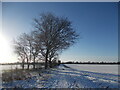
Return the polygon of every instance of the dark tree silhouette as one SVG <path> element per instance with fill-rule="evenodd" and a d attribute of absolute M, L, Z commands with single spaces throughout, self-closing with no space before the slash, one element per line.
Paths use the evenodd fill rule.
<path fill-rule="evenodd" d="M 23 69 L 24 67 L 25 60 L 28 64 L 28 70 L 29 68 L 29 62 L 33 61 L 33 67 L 35 70 L 35 65 L 36 61 L 41 60 L 45 60 L 45 69 L 46 69 L 49 67 L 47 66 L 52 67 L 53 62 L 54 64 L 55 65 L 58 59 L 58 57 L 59 53 L 63 51 L 63 50 L 68 48 L 75 43 L 75 41 L 78 37 L 78 36 L 75 31 L 72 27 L 72 23 L 67 19 L 69 18 L 64 17 L 60 17 L 53 15 L 55 14 L 49 13 L 42 13 L 39 18 L 34 19 L 34 29 L 36 29 L 29 34 L 25 34 L 25 33 L 20 36 L 19 37 L 16 41 L 15 39 L 15 51 L 19 57 L 20 61 L 21 59 L 23 63 Z"/>
<path fill-rule="evenodd" d="M 41 55 L 39 55 L 40 45 L 39 43 L 35 38 L 32 33 L 30 34 L 23 33 L 23 34 L 19 36 L 17 40 L 14 40 L 15 49 L 15 53 L 18 55 L 20 62 L 21 60 L 23 64 L 22 68 L 23 67 L 24 70 L 24 66 L 25 60 L 28 66 L 27 68 L 29 69 L 29 63 L 32 62 L 33 62 L 33 67 L 35 70 L 35 63 L 36 59 L 40 58 Z"/>
<path fill-rule="evenodd" d="M 71 21 L 68 20 L 68 18 L 60 17 L 53 15 L 55 14 L 49 13 L 45 13 L 41 14 L 39 18 L 34 19 L 35 34 L 34 32 L 34 34 L 37 40 L 41 43 L 40 46 L 42 57 L 43 55 L 45 59 L 45 69 L 48 68 L 48 61 L 51 62 L 58 53 L 65 49 L 66 49 L 75 43 L 75 39 L 76 40 L 78 36 L 75 31 L 72 27 L 72 25 Z"/>
<path fill-rule="evenodd" d="M 30 52 L 29 51 L 27 39 L 27 34 L 23 33 L 25 34 L 22 34 L 19 38 L 18 36 L 17 40 L 14 40 L 15 53 L 17 54 L 20 61 L 22 61 L 22 66 L 24 70 L 24 64 L 26 60 L 28 64 L 28 61 L 29 63 L 29 57 L 30 53 L 29 55 Z M 28 69 L 29 69 L 29 65 L 28 65 Z"/>

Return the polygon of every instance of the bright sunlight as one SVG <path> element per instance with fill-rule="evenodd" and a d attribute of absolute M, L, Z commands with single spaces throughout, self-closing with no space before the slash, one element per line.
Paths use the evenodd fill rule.
<path fill-rule="evenodd" d="M 0 63 L 7 63 L 14 62 L 15 57 L 13 55 L 12 48 L 11 50 L 10 44 L 5 36 L 1 33 L 0 34 Z"/>

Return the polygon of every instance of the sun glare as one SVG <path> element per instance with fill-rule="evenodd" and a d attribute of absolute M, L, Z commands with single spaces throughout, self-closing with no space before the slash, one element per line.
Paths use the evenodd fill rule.
<path fill-rule="evenodd" d="M 4 35 L 0 33 L 0 63 L 8 63 L 13 62 L 14 56 L 13 58 L 12 51 L 12 47 L 11 49 L 10 44 L 7 39 Z"/>

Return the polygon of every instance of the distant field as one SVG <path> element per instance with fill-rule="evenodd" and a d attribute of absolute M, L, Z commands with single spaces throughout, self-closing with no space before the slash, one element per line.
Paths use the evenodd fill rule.
<path fill-rule="evenodd" d="M 22 69 L 21 65 L 1 65 L 0 71 L 1 70 L 6 70 L 17 69 L 15 68 L 19 69 Z M 31 66 L 30 64 L 29 68 L 33 68 L 32 64 Z M 27 69 L 27 65 L 25 65 L 25 69 Z M 37 65 L 36 66 L 37 68 Z M 39 67 L 39 66 L 38 65 L 38 67 Z"/>
<path fill-rule="evenodd" d="M 85 71 L 96 72 L 101 73 L 105 73 L 118 74 L 118 66 L 120 66 L 120 65 L 95 65 L 83 64 L 85 65 L 79 64 L 64 64 L 67 66 L 73 69 L 78 70 Z"/>
<path fill-rule="evenodd" d="M 17 68 L 18 69 L 22 69 L 21 65 L 1 65 L 0 71 L 1 70 L 9 70 Z"/>
<path fill-rule="evenodd" d="M 15 68 L 19 69 L 22 69 L 21 65 L 0 65 L 1 66 L 0 70 L 6 70 L 17 69 Z M 45 66 L 43 65 L 39 65 L 41 66 L 37 65 L 36 64 L 36 68 L 43 67 Z M 30 65 L 29 67 L 30 69 L 33 68 L 33 65 Z M 27 65 L 25 65 L 24 68 L 27 69 Z"/>

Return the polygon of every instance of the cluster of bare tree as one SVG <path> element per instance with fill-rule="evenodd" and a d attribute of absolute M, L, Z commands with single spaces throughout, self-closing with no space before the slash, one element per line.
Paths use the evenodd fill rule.
<path fill-rule="evenodd" d="M 76 40 L 78 36 L 75 31 L 76 30 L 73 30 L 71 23 L 67 18 L 55 16 L 54 14 L 50 13 L 44 13 L 40 15 L 39 18 L 34 19 L 34 31 L 32 31 L 28 34 L 25 33 L 18 37 L 16 41 L 15 39 L 15 51 L 19 58 L 19 60 L 21 60 L 23 64 L 23 68 L 24 68 L 24 64 L 25 62 L 28 63 L 28 70 L 29 68 L 29 63 L 32 62 L 33 62 L 33 67 L 35 70 L 35 64 L 37 61 L 41 61 L 41 60 L 45 61 L 45 69 L 49 68 L 47 67 L 52 67 L 53 64 L 52 63 L 56 61 L 58 57 L 59 53 L 65 49 L 66 49 L 70 46 L 75 43 L 75 39 Z"/>

